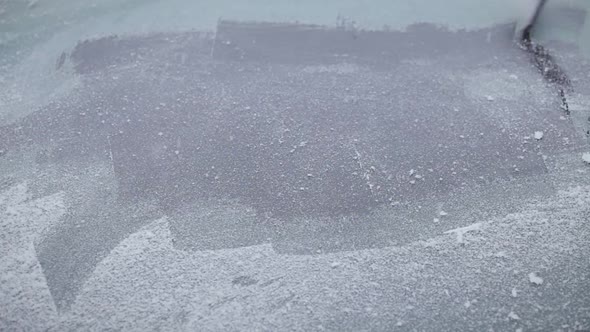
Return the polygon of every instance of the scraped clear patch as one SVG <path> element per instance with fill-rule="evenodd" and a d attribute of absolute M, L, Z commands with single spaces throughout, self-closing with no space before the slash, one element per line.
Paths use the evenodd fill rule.
<path fill-rule="evenodd" d="M 510 66 L 507 68 L 499 68 L 494 70 L 482 69 L 471 72 L 465 77 L 465 89 L 467 95 L 477 101 L 484 101 L 507 100 L 512 101 L 517 100 L 528 99 L 543 100 L 549 96 L 553 97 L 544 83 L 536 77 L 534 72 L 526 71 L 521 68 Z"/>

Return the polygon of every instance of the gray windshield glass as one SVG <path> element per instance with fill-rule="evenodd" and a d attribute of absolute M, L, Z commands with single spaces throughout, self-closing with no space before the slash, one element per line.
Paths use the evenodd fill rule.
<path fill-rule="evenodd" d="M 590 64 L 588 57 L 590 10 L 584 1 L 547 1 L 530 41 L 519 41 L 519 32 L 530 17 L 536 1 L 240 1 L 1 1 L 0 5 L 0 251 L 0 330 L 214 330 L 375 330 L 555 330 L 580 331 L 590 329 L 590 227 Z"/>

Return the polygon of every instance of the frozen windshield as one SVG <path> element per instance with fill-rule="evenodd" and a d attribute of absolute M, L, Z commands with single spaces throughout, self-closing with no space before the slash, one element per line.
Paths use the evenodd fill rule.
<path fill-rule="evenodd" d="M 534 10 L 537 1 L 235 1 L 40 1 L 0 1 L 0 294 L 0 330 L 376 330 L 553 330 L 580 331 L 590 329 L 590 115 L 589 8 L 585 1 L 547 1 L 530 41 L 519 43 L 519 31 Z"/>

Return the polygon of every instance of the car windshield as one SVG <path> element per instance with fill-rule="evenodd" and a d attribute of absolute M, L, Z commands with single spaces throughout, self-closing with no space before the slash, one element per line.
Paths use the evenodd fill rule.
<path fill-rule="evenodd" d="M 260 330 L 399 331 L 514 330 L 590 331 L 590 8 L 584 0 L 411 1 L 311 0 L 126 1 L 0 0 L 0 331 L 40 330 L 209 331 Z"/>

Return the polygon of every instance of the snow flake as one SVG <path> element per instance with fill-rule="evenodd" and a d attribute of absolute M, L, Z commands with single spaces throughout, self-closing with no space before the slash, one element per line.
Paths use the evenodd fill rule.
<path fill-rule="evenodd" d="M 517 314 L 512 311 L 508 314 L 508 318 L 512 320 L 520 320 L 520 318 Z"/>
<path fill-rule="evenodd" d="M 479 231 L 481 227 L 481 223 L 476 223 L 465 227 L 459 228 L 451 230 L 444 232 L 446 234 L 450 234 L 455 233 L 457 237 L 457 243 L 462 244 L 464 244 L 464 234 L 465 234 L 471 231 Z"/>
<path fill-rule="evenodd" d="M 534 284 L 535 285 L 539 285 L 543 284 L 543 278 L 542 278 L 535 272 L 533 272 L 528 275 L 530 283 Z"/>

